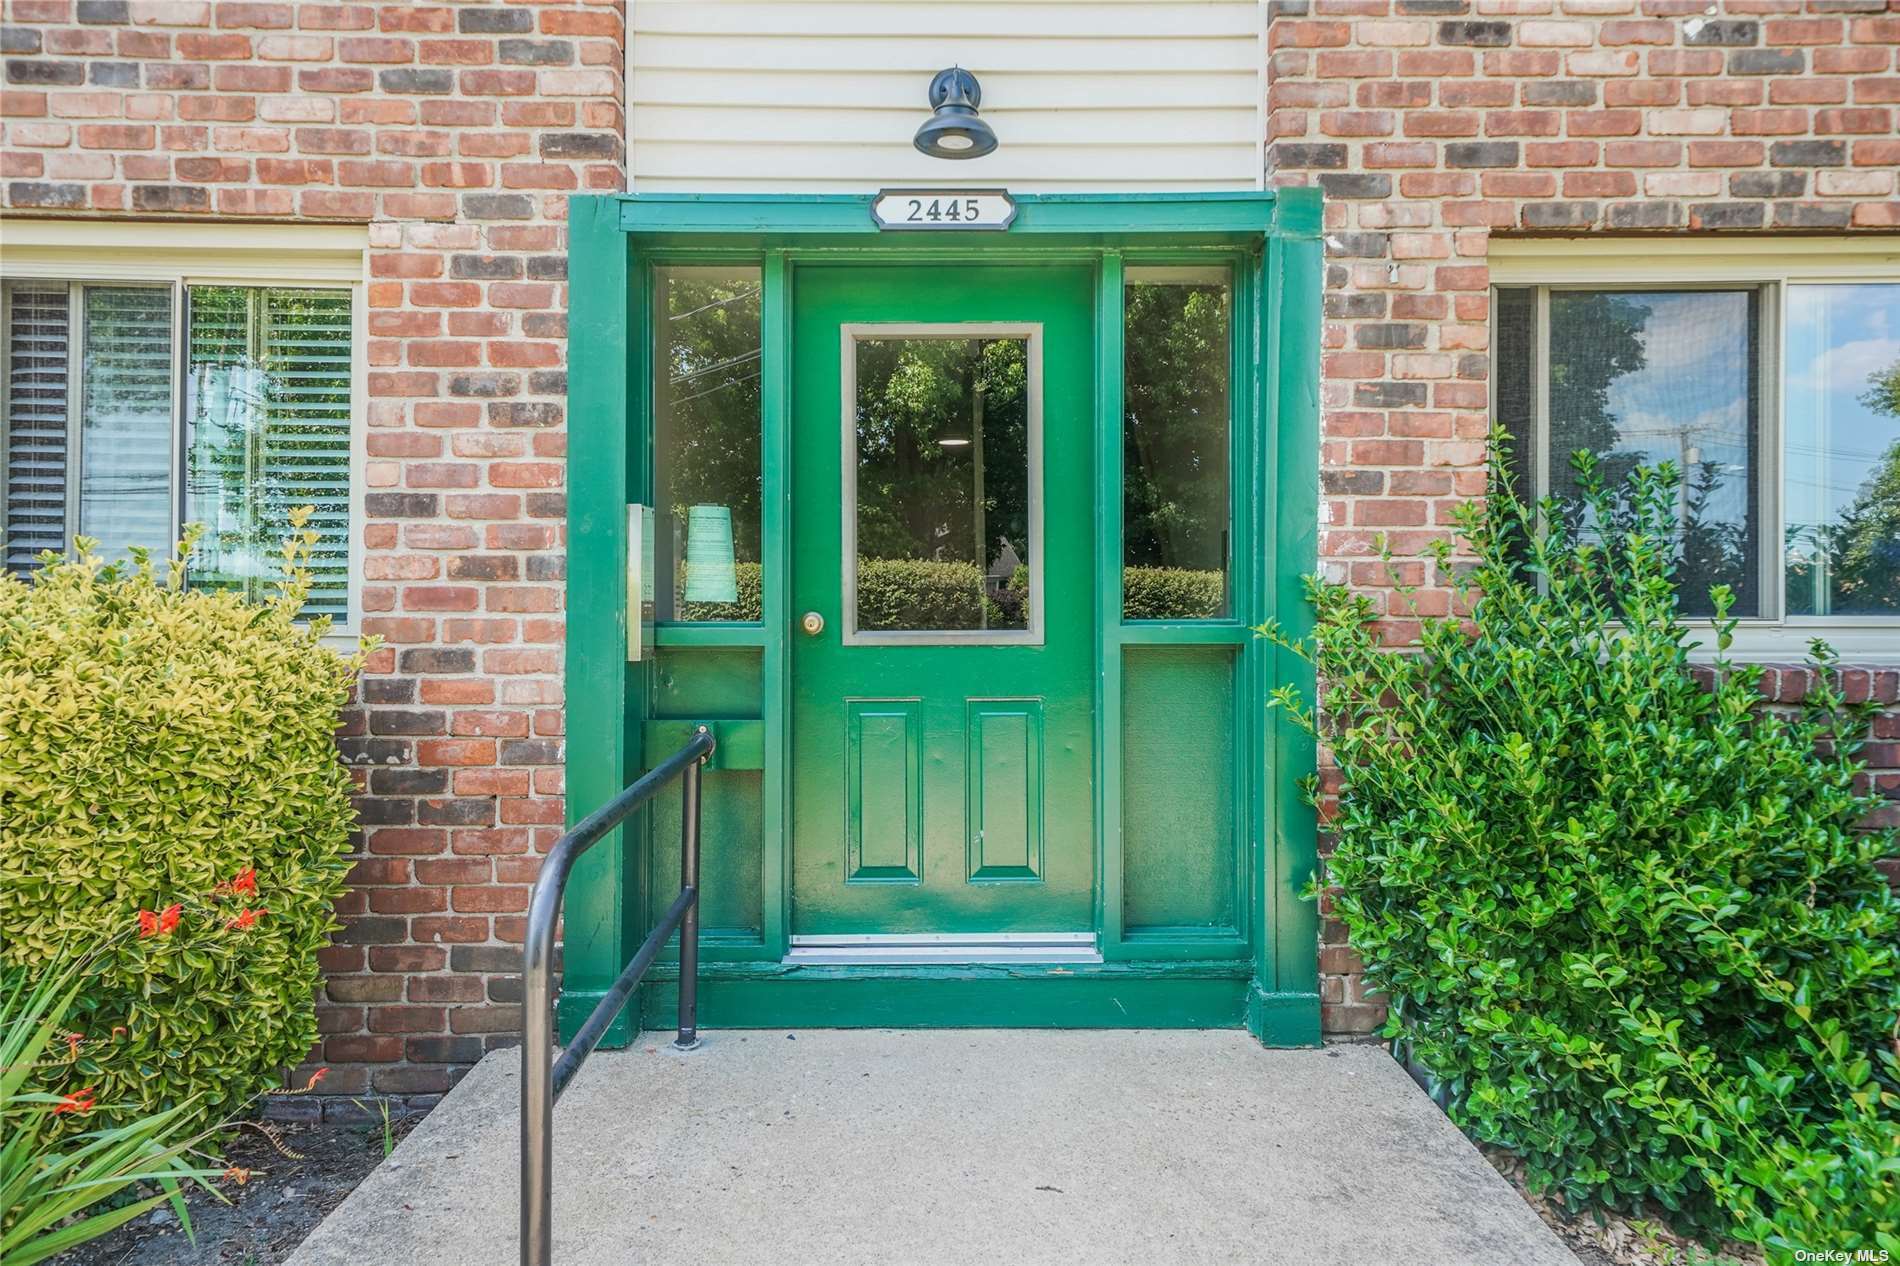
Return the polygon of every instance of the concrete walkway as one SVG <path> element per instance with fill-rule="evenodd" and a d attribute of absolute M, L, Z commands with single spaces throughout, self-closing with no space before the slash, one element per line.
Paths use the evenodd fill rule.
<path fill-rule="evenodd" d="M 555 1263 L 981 1264 L 1242 1262 L 1502 1266 L 1577 1266 L 1575 1258 L 1379 1047 L 1269 1052 L 1240 1031 L 874 1031 L 714 1031 L 696 1053 L 673 1054 L 664 1035 L 649 1035 L 628 1052 L 595 1054 L 555 1111 Z M 517 1252 L 517 1057 L 505 1051 L 487 1057 L 291 1258 L 291 1266 L 513 1263 Z"/>

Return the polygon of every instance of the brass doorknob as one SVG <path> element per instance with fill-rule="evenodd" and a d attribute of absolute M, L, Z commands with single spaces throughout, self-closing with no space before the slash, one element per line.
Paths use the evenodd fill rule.
<path fill-rule="evenodd" d="M 816 636 L 823 632 L 825 625 L 824 617 L 816 611 L 808 611 L 801 619 L 800 624 L 803 631 L 810 636 Z"/>

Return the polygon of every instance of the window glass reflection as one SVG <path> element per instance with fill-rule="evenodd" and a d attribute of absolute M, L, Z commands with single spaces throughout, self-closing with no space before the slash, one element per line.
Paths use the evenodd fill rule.
<path fill-rule="evenodd" d="M 296 509 L 311 506 L 307 529 L 317 533 L 308 567 L 311 583 L 305 613 L 347 618 L 349 581 L 349 517 L 351 486 L 352 299 L 348 291 L 198 286 L 189 287 L 185 466 L 187 519 L 206 528 L 191 561 L 192 584 L 240 591 L 257 600 L 273 590 L 282 567 L 278 553 Z"/>
<path fill-rule="evenodd" d="M 656 555 L 662 576 L 670 570 L 674 584 L 657 586 L 657 619 L 687 621 L 760 620 L 761 379 L 760 270 L 755 267 L 662 267 L 655 271 L 654 417 L 655 421 Z"/>
<path fill-rule="evenodd" d="M 1788 288 L 1783 473 L 1785 516 L 1784 555 L 1788 615 L 1900 615 L 1900 285 L 1798 285 Z"/>
<path fill-rule="evenodd" d="M 1219 617 L 1228 611 L 1230 355 L 1231 292 L 1224 269 L 1156 269 L 1131 272 L 1125 295 L 1123 614 L 1125 619 L 1189 619 Z"/>
<path fill-rule="evenodd" d="M 1580 449 L 1595 453 L 1604 482 L 1616 486 L 1636 466 L 1672 461 L 1684 475 L 1678 495 L 1680 596 L 1685 615 L 1711 615 L 1710 587 L 1726 584 L 1737 596 L 1731 613 L 1744 616 L 1760 613 L 1759 522 L 1756 491 L 1758 390 L 1755 356 L 1758 295 L 1755 291 L 1552 291 L 1549 296 L 1549 490 L 1560 502 L 1575 509 L 1582 493 L 1569 456 Z"/>
<path fill-rule="evenodd" d="M 84 290 L 84 367 L 81 416 L 79 532 L 97 540 L 99 555 L 108 559 L 122 557 L 136 545 L 164 554 L 173 538 L 172 469 L 172 291 L 167 287 L 97 286 Z"/>
<path fill-rule="evenodd" d="M 865 631 L 1020 631 L 1032 628 L 1029 346 L 1024 338 L 872 337 L 855 346 L 856 506 L 856 628 Z"/>

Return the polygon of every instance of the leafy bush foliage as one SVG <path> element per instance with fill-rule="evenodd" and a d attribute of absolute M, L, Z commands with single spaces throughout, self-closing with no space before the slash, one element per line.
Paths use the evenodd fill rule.
<path fill-rule="evenodd" d="M 284 553 L 286 579 L 273 599 L 254 605 L 235 593 L 186 589 L 183 566 L 195 533 L 162 572 L 146 557 L 104 567 L 82 537 L 76 561 L 47 560 L 32 583 L 0 576 L 0 965 L 40 971 L 73 945 L 109 945 L 89 967 L 73 1014 L 84 1040 L 79 1067 L 111 1115 L 155 1113 L 190 1103 L 184 1124 L 221 1119 L 276 1081 L 282 1068 L 303 1058 L 317 1037 L 313 1003 L 320 980 L 317 953 L 334 927 L 332 904 L 344 889 L 353 786 L 332 738 L 360 658 L 345 659 L 320 643 L 328 621 L 299 625 L 310 543 L 299 513 Z"/>
<path fill-rule="evenodd" d="M 961 623 L 941 627 L 970 627 L 977 611 L 974 603 L 975 569 L 972 565 L 903 560 L 867 560 L 857 576 L 862 609 L 886 620 L 910 618 L 906 613 L 956 619 Z M 1217 570 L 1131 566 L 1124 569 L 1124 601 L 1125 619 L 1206 618 L 1220 613 L 1224 600 L 1224 572 Z M 737 601 L 729 603 L 680 602 L 681 619 L 693 621 L 717 620 L 756 621 L 762 619 L 761 564 L 741 562 L 735 565 Z M 1027 600 L 1028 568 L 1022 567 L 1002 590 L 996 604 L 1010 617 L 1018 614 L 1009 607 Z M 905 627 L 867 622 L 864 627 Z"/>
<path fill-rule="evenodd" d="M 862 558 L 857 575 L 860 625 L 864 629 L 977 628 L 985 604 L 983 579 L 973 563 L 923 560 Z M 738 600 L 732 603 L 681 602 L 682 619 L 756 621 L 762 618 L 761 564 L 739 562 L 735 567 Z M 1019 568 L 1015 577 L 987 604 L 992 625 L 1019 611 L 1027 593 L 1027 569 Z"/>
<path fill-rule="evenodd" d="M 1881 801 L 1856 790 L 1869 709 L 1847 702 L 1825 646 L 1814 646 L 1814 684 L 1799 717 L 1764 709 L 1756 667 L 1691 665 L 1674 582 L 1675 470 L 1639 469 L 1614 491 L 1579 457 L 1586 513 L 1523 509 L 1494 472 L 1495 497 L 1459 521 L 1476 559 L 1469 573 L 1470 619 L 1427 620 L 1416 654 L 1383 649 L 1368 595 L 1316 582 L 1315 668 L 1326 687 L 1322 717 L 1302 712 L 1294 694 L 1278 698 L 1332 747 L 1341 780 L 1330 869 L 1333 909 L 1392 1008 L 1388 1028 L 1448 1090 L 1452 1117 L 1474 1137 L 1521 1153 L 1534 1182 L 1573 1204 L 1657 1202 L 1688 1226 L 1740 1234 L 1783 1258 L 1797 1249 L 1900 1248 L 1900 906 L 1875 863 L 1895 852 L 1894 832 L 1857 829 Z M 1730 645 L 1729 592 L 1713 591 L 1718 648 Z"/>
<path fill-rule="evenodd" d="M 1127 566 L 1123 570 L 1124 619 L 1188 619 L 1213 617 L 1221 613 L 1225 596 L 1224 571 L 1216 570 L 1139 566 Z"/>
<path fill-rule="evenodd" d="M 858 561 L 857 588 L 858 626 L 864 629 L 959 629 L 980 627 L 985 602 L 983 575 L 973 563 L 860 557 Z"/>
<path fill-rule="evenodd" d="M 169 1200 L 188 1236 L 192 1227 L 180 1184 L 205 1181 L 220 1171 L 193 1166 L 193 1148 L 206 1140 L 184 1128 L 193 1105 L 187 1102 L 113 1126 L 77 1133 L 66 1121 L 85 1123 L 98 1108 L 95 1089 L 81 1080 L 80 1045 L 63 1040 L 83 979 L 83 959 L 46 964 L 34 971 L 17 968 L 0 970 L 0 1261 L 28 1266 L 94 1240 Z M 93 1213 L 137 1185 L 150 1183 L 159 1189 Z"/>

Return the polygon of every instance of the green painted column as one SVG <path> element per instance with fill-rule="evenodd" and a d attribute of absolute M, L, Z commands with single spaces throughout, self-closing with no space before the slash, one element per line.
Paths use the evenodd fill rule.
<path fill-rule="evenodd" d="M 641 292 L 616 197 L 590 194 L 569 198 L 568 543 L 566 677 L 566 813 L 570 825 L 605 802 L 640 772 L 640 731 L 646 693 L 644 666 L 627 662 L 627 503 L 645 496 L 647 451 L 638 410 L 645 356 L 637 310 Z M 564 981 L 556 1016 L 562 1041 L 584 1020 L 641 940 L 638 849 L 627 845 L 642 838 L 638 816 L 597 845 L 576 867 L 567 891 L 564 921 Z M 604 1045 L 623 1046 L 632 1040 L 635 1007 L 630 1004 L 610 1029 Z"/>
<path fill-rule="evenodd" d="M 1319 383 L 1323 265 L 1321 201 L 1318 189 L 1283 189 L 1277 198 L 1261 288 L 1268 473 L 1266 504 L 1271 517 L 1267 612 L 1291 637 L 1303 637 L 1312 629 L 1312 613 L 1304 595 L 1304 578 L 1317 569 L 1319 446 Z M 1263 717 L 1268 772 L 1265 811 L 1265 860 L 1254 980 L 1248 1010 L 1248 1027 L 1264 1043 L 1277 1046 L 1314 1045 L 1320 1041 L 1317 906 L 1303 895 L 1317 868 L 1317 827 L 1313 810 L 1305 803 L 1300 782 L 1315 771 L 1315 744 L 1276 709 Z M 1290 682 L 1311 702 L 1315 687 L 1310 664 L 1277 648 L 1269 651 L 1268 689 Z"/>

